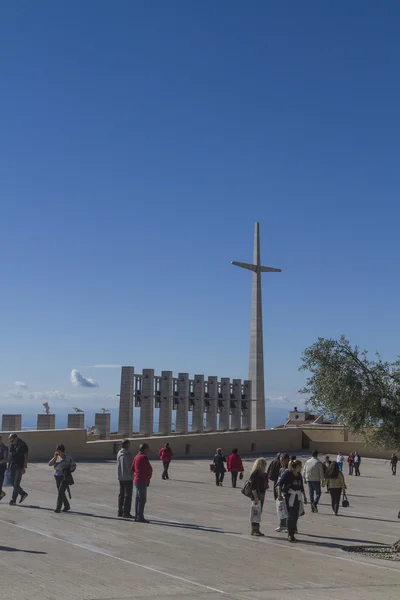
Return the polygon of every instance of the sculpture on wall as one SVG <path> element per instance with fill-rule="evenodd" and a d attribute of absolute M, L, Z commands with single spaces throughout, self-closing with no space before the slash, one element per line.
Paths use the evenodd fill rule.
<path fill-rule="evenodd" d="M 50 415 L 50 408 L 48 402 L 44 402 L 43 405 L 44 412 L 48 415 L 49 413 Z"/>
<path fill-rule="evenodd" d="M 102 413 L 105 414 L 111 411 L 108 410 L 110 409 L 103 408 L 101 408 Z"/>
<path fill-rule="evenodd" d="M 83 410 L 76 407 L 73 407 L 73 410 L 77 413 L 81 413 L 85 412 Z"/>

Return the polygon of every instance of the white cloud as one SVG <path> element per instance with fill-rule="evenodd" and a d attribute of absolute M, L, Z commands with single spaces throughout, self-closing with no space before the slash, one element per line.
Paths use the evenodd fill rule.
<path fill-rule="evenodd" d="M 266 401 L 267 405 L 271 407 L 282 408 L 288 408 L 290 405 L 290 400 L 288 397 L 281 395 L 282 396 L 274 397 L 266 397 Z"/>
<path fill-rule="evenodd" d="M 75 386 L 88 387 L 98 387 L 98 383 L 94 379 L 83 376 L 77 369 L 73 369 L 71 372 L 71 376 L 70 376 L 72 384 Z"/>
<path fill-rule="evenodd" d="M 7 396 L 14 398 L 23 398 L 24 396 L 24 395 L 20 390 L 11 388 L 7 393 Z"/>
<path fill-rule="evenodd" d="M 15 381 L 11 387 L 15 388 L 26 389 L 28 387 L 27 384 L 21 381 L 17 380 L 18 381 Z"/>
<path fill-rule="evenodd" d="M 67 396 L 63 393 L 58 390 L 52 390 L 48 391 L 31 392 L 28 396 L 29 399 L 40 401 L 41 400 L 45 401 L 62 400 L 64 401 L 67 400 Z"/>

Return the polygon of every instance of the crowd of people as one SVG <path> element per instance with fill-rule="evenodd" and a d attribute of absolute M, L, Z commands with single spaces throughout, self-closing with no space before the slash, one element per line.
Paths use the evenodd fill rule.
<path fill-rule="evenodd" d="M 260 531 L 261 517 L 267 490 L 271 488 L 276 504 L 278 523 L 275 532 L 287 533 L 290 543 L 297 542 L 298 520 L 304 513 L 304 506 L 310 501 L 311 512 L 317 513 L 322 491 L 326 486 L 326 492 L 330 494 L 333 514 L 338 516 L 340 505 L 348 506 L 346 491 L 347 487 L 343 473 L 344 456 L 339 452 L 334 462 L 327 455 L 322 462 L 315 449 L 310 459 L 303 464 L 296 456 L 290 456 L 286 453 L 281 453 L 268 465 L 265 458 L 257 458 L 244 485 L 242 492 L 252 500 L 252 507 L 250 519 L 252 536 L 261 537 L 265 535 Z M 124 440 L 117 456 L 117 476 L 119 483 L 118 510 L 117 516 L 143 523 L 149 523 L 144 514 L 148 488 L 154 472 L 148 457 L 150 445 L 142 443 L 136 456 L 132 453 L 130 440 Z M 14 433 L 9 436 L 9 447 L 5 445 L 0 436 L 0 500 L 4 499 L 3 483 L 6 475 L 13 489 L 9 505 L 16 505 L 18 498 L 20 505 L 29 495 L 21 488 L 21 481 L 27 467 L 29 450 L 27 444 Z M 48 464 L 53 467 L 57 493 L 56 513 L 67 512 L 72 508 L 69 501 L 71 497 L 70 488 L 74 483 L 73 475 L 77 464 L 60 443 Z M 222 449 L 218 448 L 209 469 L 215 473 L 215 482 L 218 487 L 223 486 L 224 476 L 227 471 L 231 474 L 231 486 L 237 488 L 238 478 L 243 480 L 245 468 L 236 447 L 226 459 Z M 171 446 L 167 443 L 159 450 L 159 458 L 163 465 L 161 480 L 169 480 L 169 468 L 173 455 Z M 348 455 L 349 476 L 360 476 L 361 458 L 357 451 Z M 392 474 L 396 475 L 398 457 L 393 453 L 390 462 Z M 135 505 L 134 516 L 131 512 L 135 487 Z"/>

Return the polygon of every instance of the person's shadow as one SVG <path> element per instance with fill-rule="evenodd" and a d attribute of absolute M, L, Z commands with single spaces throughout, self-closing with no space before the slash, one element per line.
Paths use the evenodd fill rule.
<path fill-rule="evenodd" d="M 31 550 L 25 550 L 13 547 L 4 546 L 0 546 L 0 551 L 9 552 L 21 552 L 33 554 L 45 555 L 48 553 L 47 552 Z"/>

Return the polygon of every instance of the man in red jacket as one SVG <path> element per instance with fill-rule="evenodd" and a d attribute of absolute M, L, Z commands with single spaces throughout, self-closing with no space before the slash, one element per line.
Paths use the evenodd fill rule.
<path fill-rule="evenodd" d="M 135 521 L 145 523 L 149 523 L 149 521 L 144 518 L 144 510 L 147 499 L 147 491 L 153 471 L 150 463 L 148 457 L 149 448 L 148 444 L 144 443 L 139 446 L 139 452 L 134 458 L 131 469 L 134 476 L 134 484 L 136 489 L 135 510 Z"/>
<path fill-rule="evenodd" d="M 168 471 L 169 465 L 173 455 L 173 453 L 169 445 L 169 443 L 166 443 L 164 447 L 159 451 L 159 457 L 160 459 L 163 463 L 163 468 L 162 479 L 164 480 L 169 479 Z"/>

